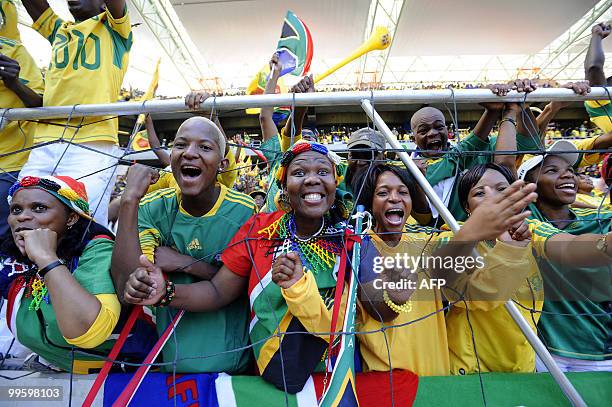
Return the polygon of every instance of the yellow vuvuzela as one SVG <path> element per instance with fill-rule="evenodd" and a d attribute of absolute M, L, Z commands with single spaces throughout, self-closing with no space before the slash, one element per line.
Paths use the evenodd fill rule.
<path fill-rule="evenodd" d="M 315 83 L 320 81 L 352 61 L 373 50 L 384 50 L 390 46 L 392 39 L 386 27 L 382 26 L 376 27 L 372 36 L 368 40 L 359 47 L 353 51 L 353 53 L 323 73 L 315 77 Z"/>

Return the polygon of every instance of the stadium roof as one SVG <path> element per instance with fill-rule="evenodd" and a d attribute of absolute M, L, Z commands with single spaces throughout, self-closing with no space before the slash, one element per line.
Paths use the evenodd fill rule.
<path fill-rule="evenodd" d="M 400 86 L 404 84 L 459 81 L 474 82 L 502 81 L 519 76 L 536 76 L 563 80 L 583 78 L 582 63 L 592 23 L 609 19 L 612 0 L 473 0 L 466 2 L 446 0 L 128 0 L 135 39 L 125 84 L 145 90 L 158 57 L 162 58 L 159 93 L 168 96 L 182 95 L 190 88 L 222 89 L 226 91 L 245 87 L 274 51 L 286 11 L 291 9 L 310 27 L 315 48 L 311 72 L 319 73 L 348 55 L 367 38 L 375 25 L 386 25 L 395 38 L 388 51 L 375 51 L 328 77 L 322 84 L 332 86 L 364 86 L 375 85 Z M 23 40 L 42 67 L 49 62 L 50 46 L 27 27 L 22 26 Z M 49 0 L 52 6 L 62 17 L 69 18 L 65 0 Z M 606 42 L 606 51 L 612 51 L 612 39 Z"/>

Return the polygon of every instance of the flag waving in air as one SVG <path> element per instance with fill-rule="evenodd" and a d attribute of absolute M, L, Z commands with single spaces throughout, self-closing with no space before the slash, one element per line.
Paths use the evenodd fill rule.
<path fill-rule="evenodd" d="M 283 23 L 281 37 L 278 43 L 277 50 L 282 67 L 281 76 L 289 73 L 296 76 L 304 76 L 309 72 L 313 54 L 313 41 L 309 30 L 305 23 L 292 12 L 288 11 Z"/>

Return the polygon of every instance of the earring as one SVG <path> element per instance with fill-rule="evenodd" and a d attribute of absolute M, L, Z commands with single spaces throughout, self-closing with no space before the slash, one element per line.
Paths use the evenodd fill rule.
<path fill-rule="evenodd" d="M 291 208 L 289 200 L 287 195 L 285 191 L 281 189 L 277 195 L 275 200 L 278 208 L 279 209 L 284 212 L 287 213 L 291 212 Z"/>

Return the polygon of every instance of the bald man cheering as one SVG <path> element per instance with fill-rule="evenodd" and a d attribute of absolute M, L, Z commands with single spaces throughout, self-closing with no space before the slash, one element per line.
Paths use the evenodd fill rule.
<path fill-rule="evenodd" d="M 411 119 L 411 126 L 418 151 L 417 158 L 422 159 L 420 167 L 425 169 L 425 175 L 437 194 L 443 201 L 457 220 L 462 221 L 467 220 L 467 215 L 460 204 L 457 195 L 457 179 L 463 171 L 477 164 L 489 162 L 493 162 L 510 167 L 514 167 L 514 155 L 493 154 L 494 151 L 515 150 L 517 145 L 519 150 L 536 150 L 540 148 L 538 139 L 521 136 L 517 137 L 516 128 L 517 113 L 521 110 L 517 104 L 507 104 L 495 102 L 480 104 L 486 109 L 472 132 L 454 146 L 449 146 L 448 133 L 444 115 L 440 110 L 432 107 L 425 107 L 415 112 Z M 522 91 L 532 91 L 536 87 L 528 80 L 519 80 L 507 85 L 494 85 L 490 87 L 494 93 L 503 96 L 511 89 Z M 501 116 L 499 137 L 489 137 L 490 132 Z M 437 211 L 432 207 L 432 214 L 437 218 Z"/>
<path fill-rule="evenodd" d="M 191 287 L 199 281 L 211 279 L 222 265 L 220 255 L 236 232 L 257 210 L 251 197 L 230 189 L 217 182 L 217 173 L 228 165 L 224 157 L 225 139 L 220 130 L 212 121 L 202 117 L 192 117 L 184 122 L 177 131 L 170 157 L 172 172 L 180 190 L 173 188 L 160 189 L 145 196 L 148 186 L 158 178 L 157 172 L 141 165 L 132 166 L 128 173 L 126 190 L 121 198 L 118 229 L 111 270 L 117 291 L 121 299 L 130 296 L 130 291 L 125 289 L 127 279 L 133 272 L 146 273 L 152 266 L 161 269 L 167 276 L 165 287 L 155 287 L 165 294 L 156 307 L 156 322 L 159 333 L 163 332 L 176 312 L 173 302 L 175 284 Z M 247 321 L 248 303 L 245 296 L 226 307 L 211 313 L 186 312 L 175 332 L 177 340 L 168 342 L 163 350 L 164 362 L 177 359 L 176 372 L 183 373 L 223 372 L 237 374 L 248 368 L 248 351 L 229 351 L 246 346 L 248 341 Z M 173 365 L 166 365 L 166 371 L 172 371 Z"/>

